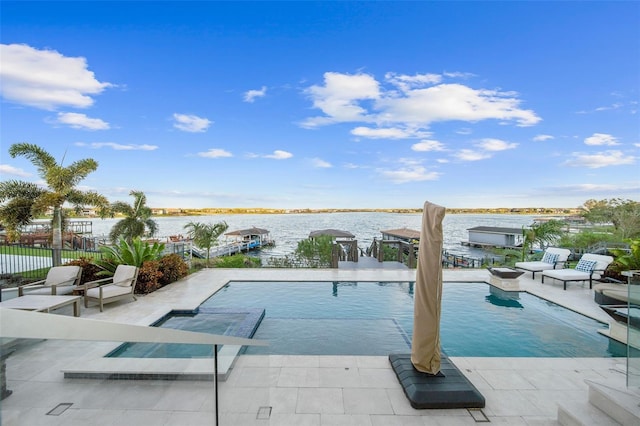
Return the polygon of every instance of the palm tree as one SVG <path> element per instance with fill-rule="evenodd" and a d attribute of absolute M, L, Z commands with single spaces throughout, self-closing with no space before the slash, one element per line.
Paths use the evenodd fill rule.
<path fill-rule="evenodd" d="M 109 234 L 109 238 L 113 243 L 117 242 L 119 238 L 123 238 L 130 244 L 135 237 L 151 236 L 155 235 L 158 230 L 158 226 L 156 221 L 151 219 L 152 211 L 146 204 L 146 197 L 143 192 L 132 190 L 129 194 L 134 197 L 134 203 L 130 205 L 124 202 L 114 202 L 111 206 L 112 213 L 120 213 L 124 214 L 125 218 L 116 223 L 112 228 Z"/>
<path fill-rule="evenodd" d="M 207 265 L 209 261 L 211 247 L 217 244 L 217 240 L 228 228 L 228 224 L 223 221 L 215 224 L 208 224 L 197 222 L 190 222 L 183 227 L 187 230 L 189 238 L 191 238 L 196 246 L 207 250 Z"/>
<path fill-rule="evenodd" d="M 34 219 L 33 206 L 37 198 L 43 194 L 44 190 L 33 183 L 14 181 L 0 182 L 0 203 L 7 202 L 0 207 L 0 221 L 5 229 L 10 242 L 17 241 L 20 236 L 19 227 L 29 224 Z"/>
<path fill-rule="evenodd" d="M 565 224 L 561 221 L 555 220 L 548 220 L 550 221 L 534 224 L 528 229 L 523 229 L 523 241 L 522 260 L 525 261 L 525 254 L 537 244 L 541 250 L 556 242 L 564 233 Z"/>
<path fill-rule="evenodd" d="M 53 156 L 35 144 L 23 143 L 10 145 L 9 152 L 12 158 L 19 156 L 27 157 L 36 168 L 41 178 L 45 181 L 47 186 L 33 201 L 31 210 L 33 215 L 45 213 L 48 208 L 53 208 L 52 230 L 53 266 L 61 265 L 61 250 L 63 246 L 62 235 L 62 208 L 65 203 L 71 203 L 78 212 L 86 205 L 96 206 L 101 217 L 107 216 L 108 208 L 108 199 L 94 191 L 81 191 L 75 187 L 89 174 L 97 169 L 98 163 L 92 159 L 85 159 L 79 160 L 66 167 L 57 163 Z M 15 188 L 26 183 L 14 181 L 8 183 Z"/>

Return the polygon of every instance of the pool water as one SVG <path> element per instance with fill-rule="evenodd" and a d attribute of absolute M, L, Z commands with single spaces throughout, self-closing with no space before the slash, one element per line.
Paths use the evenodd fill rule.
<path fill-rule="evenodd" d="M 199 332 L 248 338 L 253 336 L 258 325 L 264 316 L 264 309 L 236 309 L 200 307 L 196 312 L 173 312 L 157 321 L 154 326 Z M 213 356 L 213 345 L 151 343 L 135 343 L 129 342 L 121 345 L 105 356 L 110 357 L 137 358 L 200 358 Z"/>
<path fill-rule="evenodd" d="M 386 356 L 392 353 L 410 353 L 413 324 L 414 282 L 231 282 L 199 306 L 197 314 L 173 314 L 159 322 L 157 326 L 267 340 L 269 347 L 244 347 L 245 354 L 313 355 L 373 355 Z M 525 292 L 506 292 L 484 283 L 444 283 L 443 288 L 441 319 L 441 348 L 448 356 L 469 357 L 609 357 L 626 356 L 626 346 L 597 332 L 604 324 Z M 126 343 L 107 356 L 120 357 L 196 358 L 212 356 L 212 347 L 204 345 Z"/>
<path fill-rule="evenodd" d="M 265 315 L 253 338 L 270 341 L 268 347 L 247 347 L 245 354 L 340 355 L 387 355 L 394 352 L 409 352 L 413 325 L 413 282 L 231 282 L 202 304 L 202 308 L 225 307 L 265 308 Z M 626 346 L 600 335 L 596 330 L 604 328 L 604 324 L 527 293 L 505 292 L 484 283 L 444 283 L 443 288 L 441 323 L 441 348 L 448 356 L 493 357 L 599 357 L 626 356 Z"/>

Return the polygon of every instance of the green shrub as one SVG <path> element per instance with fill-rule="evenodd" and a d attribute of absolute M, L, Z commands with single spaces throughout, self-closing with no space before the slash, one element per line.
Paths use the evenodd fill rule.
<path fill-rule="evenodd" d="M 629 243 L 629 250 L 617 249 L 611 249 L 612 254 L 616 257 L 611 266 L 611 269 L 617 272 L 628 270 L 636 270 L 640 269 L 640 239 L 628 239 L 624 241 Z"/>
<path fill-rule="evenodd" d="M 188 274 L 188 266 L 179 254 L 170 254 L 159 258 L 159 269 L 163 276 L 159 280 L 160 285 L 164 286 L 180 279 Z"/>
<path fill-rule="evenodd" d="M 152 292 L 161 287 L 159 280 L 162 278 L 162 273 L 160 270 L 160 262 L 155 260 L 151 261 L 146 261 L 141 265 L 138 276 L 135 291 L 136 294 L 147 294 Z"/>
<path fill-rule="evenodd" d="M 256 268 L 261 266 L 261 262 L 260 259 L 242 254 L 235 254 L 230 256 L 224 256 L 215 258 L 213 262 L 213 266 L 217 268 Z"/>
<path fill-rule="evenodd" d="M 294 255 L 296 262 L 307 267 L 314 268 L 326 268 L 331 266 L 333 237 L 328 235 L 321 235 L 317 237 L 299 241 L 296 249 Z"/>
<path fill-rule="evenodd" d="M 93 258 L 80 257 L 80 258 L 69 261 L 64 265 L 75 266 L 80 266 L 82 269 L 82 273 L 81 277 L 80 284 L 84 284 L 84 283 L 97 280 L 103 278 L 99 274 L 103 269 L 99 266 L 95 264 Z"/>

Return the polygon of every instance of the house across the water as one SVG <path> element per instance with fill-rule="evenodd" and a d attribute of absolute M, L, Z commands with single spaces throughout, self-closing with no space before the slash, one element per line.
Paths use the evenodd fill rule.
<path fill-rule="evenodd" d="M 519 248 L 522 246 L 523 238 L 523 233 L 521 228 L 494 227 L 486 226 L 479 226 L 467 229 L 469 234 L 469 241 L 462 241 L 461 244 L 467 246 L 485 248 L 491 247 L 496 248 Z"/>

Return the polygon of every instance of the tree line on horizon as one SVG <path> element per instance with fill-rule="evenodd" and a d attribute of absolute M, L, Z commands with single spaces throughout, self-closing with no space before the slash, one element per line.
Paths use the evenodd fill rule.
<path fill-rule="evenodd" d="M 112 230 L 110 236 L 113 242 L 120 237 L 131 238 L 153 236 L 158 227 L 151 218 L 158 211 L 146 206 L 146 197 L 142 191 L 131 190 L 130 195 L 135 198 L 132 205 L 122 202 L 109 203 L 106 197 L 94 191 L 82 191 L 78 187 L 81 181 L 98 168 L 98 162 L 90 158 L 76 161 L 68 166 L 63 166 L 64 156 L 59 165 L 53 156 L 36 144 L 18 143 L 8 147 L 11 158 L 24 157 L 32 162 L 46 185 L 41 186 L 34 183 L 14 180 L 0 182 L 0 223 L 5 231 L 6 239 L 10 242 L 19 240 L 21 228 L 31 223 L 34 219 L 52 211 L 52 248 L 59 254 L 63 247 L 62 233 L 65 215 L 79 214 L 87 206 L 93 206 L 98 216 L 104 218 L 119 215 L 124 217 Z M 474 208 L 470 209 L 458 208 L 447 209 L 448 213 L 569 214 L 578 214 L 592 223 L 611 223 L 617 228 L 625 228 L 625 238 L 640 237 L 640 202 L 615 198 L 602 200 L 587 200 L 582 207 L 574 208 Z M 279 209 L 242 208 L 225 209 L 178 209 L 186 214 L 220 212 L 229 213 L 316 213 L 339 212 L 378 212 L 421 213 L 422 209 Z M 73 209 L 63 209 L 64 204 L 71 204 Z M 54 265 L 59 263 L 60 259 L 54 259 Z"/>

